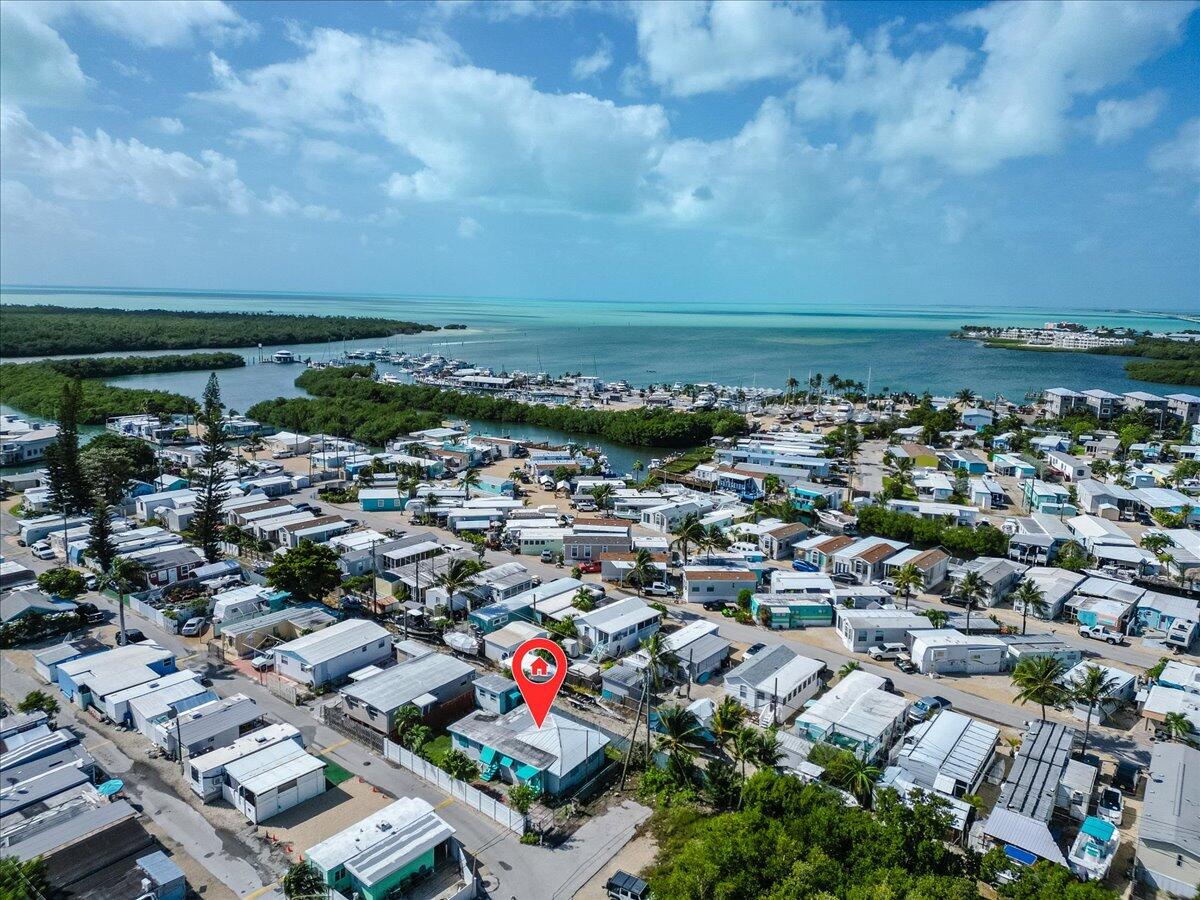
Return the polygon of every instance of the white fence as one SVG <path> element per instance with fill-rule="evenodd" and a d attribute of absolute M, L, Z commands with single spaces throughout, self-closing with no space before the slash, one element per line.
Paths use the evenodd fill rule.
<path fill-rule="evenodd" d="M 389 740 L 384 741 L 384 757 L 417 775 L 457 800 L 471 807 L 516 834 L 523 835 L 528 829 L 527 817 L 460 780 L 455 779 L 438 767 Z"/>

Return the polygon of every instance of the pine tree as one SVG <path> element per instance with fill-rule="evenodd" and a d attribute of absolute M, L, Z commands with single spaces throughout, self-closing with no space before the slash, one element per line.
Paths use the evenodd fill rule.
<path fill-rule="evenodd" d="M 64 383 L 60 400 L 58 419 L 59 432 L 56 442 L 47 448 L 45 458 L 48 475 L 48 484 L 51 502 L 66 516 L 83 512 L 92 506 L 92 499 L 79 461 L 78 414 L 82 393 L 81 383 L 77 378 Z"/>
<path fill-rule="evenodd" d="M 223 520 L 222 505 L 226 495 L 221 486 L 225 476 L 224 464 L 230 457 L 230 452 L 223 446 L 222 407 L 218 380 L 214 372 L 209 379 L 202 397 L 202 411 L 198 420 L 203 429 L 202 441 L 203 447 L 197 472 L 192 481 L 197 494 L 196 509 L 189 531 L 193 541 L 198 544 L 210 562 L 219 559 L 219 543 Z"/>
<path fill-rule="evenodd" d="M 102 572 L 109 572 L 116 555 L 116 547 L 113 537 L 111 518 L 111 508 L 101 499 L 96 505 L 93 511 L 89 532 L 88 553 L 95 561 Z"/>

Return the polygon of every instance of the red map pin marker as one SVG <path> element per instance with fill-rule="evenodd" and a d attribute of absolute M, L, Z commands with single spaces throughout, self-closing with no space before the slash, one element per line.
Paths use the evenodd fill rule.
<path fill-rule="evenodd" d="M 536 726 L 540 729 L 563 683 L 567 670 L 567 660 L 564 652 L 557 644 L 547 638 L 535 638 L 525 642 L 518 647 L 512 658 L 512 673 Z M 539 649 L 547 651 L 555 658 L 553 667 L 541 656 L 535 656 L 528 667 L 522 665 L 523 658 L 532 651 Z"/>

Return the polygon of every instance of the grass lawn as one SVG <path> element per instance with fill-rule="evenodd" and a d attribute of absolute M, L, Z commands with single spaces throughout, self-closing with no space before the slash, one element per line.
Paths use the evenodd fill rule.
<path fill-rule="evenodd" d="M 424 748 L 423 755 L 435 765 L 441 766 L 443 756 L 452 749 L 451 740 L 450 735 L 444 734 L 429 742 Z"/>
<path fill-rule="evenodd" d="M 326 761 L 325 775 L 328 781 L 331 785 L 336 786 L 352 778 L 353 774 L 338 764 L 327 757 L 322 755 L 320 758 Z"/>
<path fill-rule="evenodd" d="M 683 453 L 679 458 L 668 463 L 662 467 L 664 471 L 680 475 L 686 474 L 702 463 L 710 461 L 715 453 L 715 448 L 705 446 L 691 449 Z"/>

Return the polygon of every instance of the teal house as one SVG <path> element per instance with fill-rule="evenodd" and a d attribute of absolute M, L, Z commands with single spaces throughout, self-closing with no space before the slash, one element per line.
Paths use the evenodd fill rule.
<path fill-rule="evenodd" d="M 515 489 L 515 483 L 512 479 L 501 476 L 487 475 L 481 475 L 478 482 L 472 490 L 493 495 L 513 497 Z"/>
<path fill-rule="evenodd" d="M 479 709 L 500 714 L 508 713 L 524 702 L 519 687 L 512 679 L 496 674 L 490 674 L 474 680 L 475 703 Z"/>
<path fill-rule="evenodd" d="M 402 498 L 397 487 L 359 488 L 359 500 L 362 511 L 399 511 L 404 509 L 407 498 Z"/>
<path fill-rule="evenodd" d="M 751 600 L 751 612 L 756 621 L 762 621 L 760 610 L 768 610 L 770 615 L 770 628 L 775 629 L 790 629 L 832 625 L 834 616 L 833 606 L 828 600 L 789 594 L 755 594 Z"/>
<path fill-rule="evenodd" d="M 552 796 L 568 793 L 581 785 L 604 766 L 608 738 L 596 729 L 553 712 L 547 715 L 541 728 L 537 728 L 527 707 L 523 705 L 505 714 L 478 710 L 448 727 L 453 747 L 479 763 L 481 780 L 515 784 L 528 784 L 540 793 Z"/>
<path fill-rule="evenodd" d="M 440 817 L 429 803 L 420 798 L 400 798 L 393 803 L 310 848 L 304 856 L 318 871 L 328 888 L 343 896 L 374 900 L 415 895 L 420 891 L 422 883 L 457 871 L 466 882 L 475 878 L 466 867 L 453 828 Z"/>

